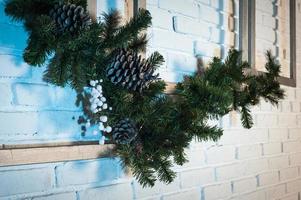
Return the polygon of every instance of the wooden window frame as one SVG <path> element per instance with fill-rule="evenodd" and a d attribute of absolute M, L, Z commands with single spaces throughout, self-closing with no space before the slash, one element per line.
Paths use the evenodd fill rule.
<path fill-rule="evenodd" d="M 243 53 L 243 58 L 248 61 L 251 66 L 254 73 L 262 73 L 261 71 L 257 71 L 255 67 L 256 38 L 256 0 L 239 0 L 239 7 L 240 5 L 239 13 L 240 39 L 239 46 Z M 280 83 L 286 86 L 296 87 L 296 0 L 290 0 L 290 9 L 289 7 L 290 17 L 289 21 L 290 25 L 290 77 L 286 77 L 280 76 L 278 79 Z"/>
<path fill-rule="evenodd" d="M 0 167 L 5 166 L 19 165 L 28 164 L 49 163 L 65 161 L 82 160 L 93 159 L 105 157 L 110 157 L 114 156 L 114 151 L 115 145 L 109 142 L 103 145 L 99 145 L 99 140 L 95 141 L 85 141 L 63 142 L 40 143 L 34 144 L 0 144 Z M 139 8 L 146 8 L 146 0 L 125 0 L 125 20 L 128 20 L 135 15 Z M 88 4 L 87 8 L 93 20 L 96 20 L 97 16 L 97 0 L 87 0 Z"/>

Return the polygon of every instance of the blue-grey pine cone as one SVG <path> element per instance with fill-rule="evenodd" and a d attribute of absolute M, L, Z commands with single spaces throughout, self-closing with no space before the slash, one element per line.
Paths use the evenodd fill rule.
<path fill-rule="evenodd" d="M 127 118 L 120 121 L 113 127 L 112 134 L 113 140 L 118 144 L 128 144 L 132 142 L 136 137 L 138 133 L 136 126 L 133 120 Z"/>
<path fill-rule="evenodd" d="M 142 93 L 144 89 L 149 87 L 149 86 L 153 81 L 158 80 L 158 74 L 154 76 L 154 70 L 153 66 L 144 59 L 141 59 L 141 55 L 138 56 L 138 54 L 134 52 L 124 49 L 120 49 L 107 69 L 107 76 L 113 84 L 118 85 L 126 89 Z"/>
<path fill-rule="evenodd" d="M 82 6 L 78 6 L 74 4 L 67 3 L 67 5 L 61 2 L 54 5 L 53 9 L 50 10 L 49 15 L 55 22 L 57 26 L 57 31 L 58 33 L 62 33 L 68 31 L 72 33 L 78 32 L 80 30 L 88 28 L 91 24 L 91 19 L 88 13 Z"/>

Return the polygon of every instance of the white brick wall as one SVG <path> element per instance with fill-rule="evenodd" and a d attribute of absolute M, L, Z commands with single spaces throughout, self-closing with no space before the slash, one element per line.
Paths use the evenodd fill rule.
<path fill-rule="evenodd" d="M 301 192 L 301 116 L 300 112 L 301 98 L 301 76 L 299 72 L 301 65 L 301 57 L 297 56 L 297 88 L 282 87 L 286 90 L 287 98 L 276 108 L 263 101 L 260 105 L 252 109 L 255 122 L 255 126 L 251 130 L 242 129 L 238 114 L 233 112 L 222 119 L 221 124 L 225 129 L 224 136 L 217 142 L 193 143 L 186 152 L 190 162 L 182 166 L 174 166 L 177 176 L 174 182 L 168 185 L 159 182 L 152 188 L 144 188 L 122 171 L 117 159 L 100 159 L 84 161 L 76 161 L 0 168 L 0 199 L 70 199 L 83 200 L 88 199 L 159 200 L 209 200 L 213 199 L 238 200 L 300 200 Z M 153 18 L 153 26 L 148 30 L 150 39 L 148 53 L 157 50 L 162 53 L 166 61 L 160 72 L 162 77 L 168 81 L 181 80 L 183 75 L 196 71 L 196 56 L 205 63 L 213 56 L 225 56 L 227 48 L 237 46 L 238 36 L 238 0 L 147 0 L 147 8 L 151 11 Z M 11 142 L 21 141 L 25 139 L 53 139 L 58 137 L 80 139 L 73 134 L 79 131 L 76 123 L 70 118 L 77 115 L 78 111 L 70 97 L 76 95 L 70 89 L 54 88 L 41 82 L 41 69 L 30 68 L 22 62 L 16 63 L 13 59 L 20 57 L 20 53 L 25 44 L 26 35 L 22 32 L 20 25 L 4 23 L 6 18 L 0 13 L 0 29 L 4 28 L 19 35 L 20 41 L 14 46 L 7 46 L 1 41 L 14 41 L 0 31 L 0 122 L 0 139 Z M 256 20 L 263 25 L 261 43 L 262 48 L 270 47 L 276 36 L 273 31 L 271 0 L 257 0 L 260 17 Z M 301 23 L 298 19 L 297 53 L 301 53 Z M 297 0 L 297 17 L 301 18 L 301 0 Z M 8 153 L 2 152 L 1 156 L 14 157 Z M 47 120 L 47 126 L 41 126 L 41 121 Z M 67 128 L 61 123 L 69 120 Z M 118 5 L 122 0 L 116 0 Z"/>

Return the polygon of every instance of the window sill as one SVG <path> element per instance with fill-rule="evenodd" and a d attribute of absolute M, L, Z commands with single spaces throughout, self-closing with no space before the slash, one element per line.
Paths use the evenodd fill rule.
<path fill-rule="evenodd" d="M 41 145 L 31 145 L 33 146 L 25 145 L 4 145 L 0 146 L 0 166 L 8 166 L 15 165 L 32 164 L 43 163 L 58 162 L 76 160 L 80 160 L 93 159 L 105 157 L 110 157 L 114 156 L 114 152 L 115 144 L 110 144 L 100 145 L 96 142 L 82 143 L 77 142 L 77 144 L 71 143 L 62 143 Z"/>

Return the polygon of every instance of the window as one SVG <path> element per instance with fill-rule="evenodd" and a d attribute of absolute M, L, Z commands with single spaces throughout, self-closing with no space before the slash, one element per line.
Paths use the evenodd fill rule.
<path fill-rule="evenodd" d="M 264 55 L 267 50 L 271 50 L 278 60 L 281 65 L 281 76 L 278 81 L 284 85 L 295 87 L 296 85 L 296 10 L 296 0 L 240 0 L 240 34 L 241 38 L 240 43 L 240 48 L 243 52 L 243 56 L 250 64 L 255 71 L 265 72 L 264 63 L 265 65 L 265 59 Z"/>
<path fill-rule="evenodd" d="M 71 160 L 90 159 L 108 156 L 110 156 L 114 147 L 112 144 L 99 145 L 97 140 L 82 141 L 78 141 L 75 139 L 69 142 L 59 142 L 51 139 L 51 134 L 44 133 L 43 137 L 49 137 L 48 143 L 40 143 L 33 140 L 27 143 L 20 140 L 10 143 L 3 142 L 0 145 L 0 166 L 16 165 L 21 164 L 28 164 L 50 162 L 54 162 Z M 126 19 L 128 19 L 133 16 L 139 7 L 145 7 L 145 1 L 132 0 L 114 1 L 98 0 L 88 0 L 88 9 L 93 18 L 97 18 L 102 12 L 117 8 L 122 10 Z M 78 126 L 75 119 L 74 126 Z M 9 122 L 10 125 L 13 120 L 13 117 Z M 23 43 L 27 40 L 23 37 Z M 58 129 L 60 128 L 55 126 L 54 128 Z M 20 30 L 24 35 L 24 31 Z M 27 137 L 31 137 L 29 133 Z M 2 5 L 0 8 L 4 8 Z M 105 10 L 104 8 L 110 8 Z M 8 118 L 10 117 L 6 116 L 4 117 Z M 0 11 L 4 13 L 3 10 Z M 47 130 L 46 126 L 45 130 Z"/>

